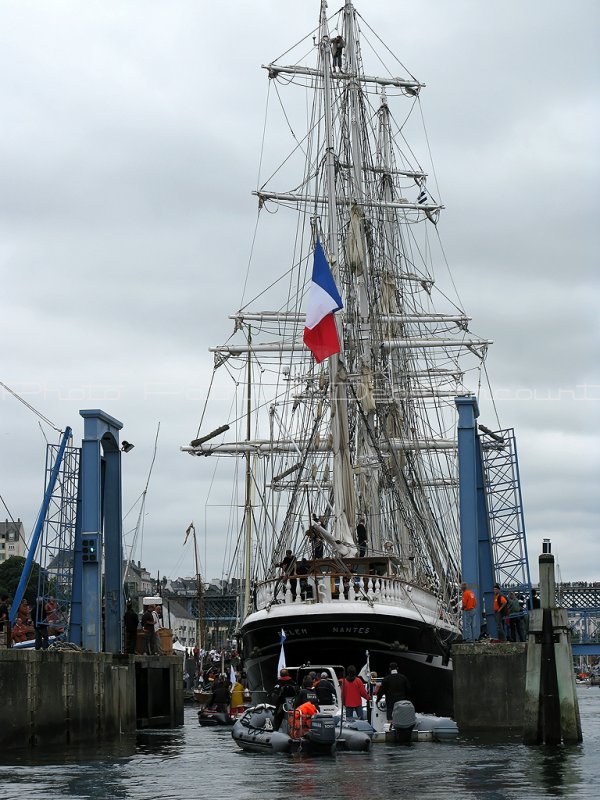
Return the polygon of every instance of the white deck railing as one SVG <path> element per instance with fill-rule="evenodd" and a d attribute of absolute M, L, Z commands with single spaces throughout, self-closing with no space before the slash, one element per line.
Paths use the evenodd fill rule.
<path fill-rule="evenodd" d="M 437 599 L 432 594 L 397 577 L 390 577 L 331 574 L 322 575 L 290 576 L 263 582 L 257 585 L 256 594 L 256 609 L 260 610 L 276 604 L 297 605 L 338 602 L 343 603 L 369 602 L 393 606 L 402 606 L 411 607 L 437 615 Z"/>

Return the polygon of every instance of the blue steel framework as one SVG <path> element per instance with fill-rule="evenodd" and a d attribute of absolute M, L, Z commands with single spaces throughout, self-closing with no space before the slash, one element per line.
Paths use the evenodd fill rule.
<path fill-rule="evenodd" d="M 493 584 L 497 582 L 508 588 L 525 592 L 531 597 L 531 586 L 527 556 L 516 446 L 513 430 L 493 432 L 479 426 L 485 437 L 483 441 L 478 433 L 476 421 L 479 415 L 477 399 L 470 395 L 455 398 L 458 415 L 459 496 L 461 544 L 461 577 L 475 593 L 479 609 L 485 613 L 488 634 L 494 638 L 497 632 L 493 611 Z M 482 616 L 477 617 L 474 634 L 478 637 Z"/>
<path fill-rule="evenodd" d="M 71 428 L 67 427 L 64 432 L 59 446 L 56 452 L 55 459 L 50 469 L 42 502 L 31 538 L 28 552 L 17 589 L 15 593 L 9 614 L 10 625 L 14 623 L 18 609 L 28 582 L 32 566 L 41 536 L 47 513 L 59 474 L 68 442 L 72 434 Z"/>
<path fill-rule="evenodd" d="M 572 646 L 574 655 L 600 655 L 600 585 L 590 585 L 584 582 L 557 584 L 557 604 L 567 610 L 572 633 Z"/>
<path fill-rule="evenodd" d="M 527 554 L 525 528 L 516 442 L 513 428 L 493 432 L 485 430 L 481 439 L 485 487 L 496 581 L 504 588 L 525 593 L 531 601 L 531 580 Z"/>
<path fill-rule="evenodd" d="M 66 628 L 69 621 L 72 595 L 73 555 L 77 510 L 79 474 L 80 449 L 68 446 L 65 450 L 55 484 L 50 497 L 40 541 L 38 595 L 46 601 L 53 596 L 57 603 L 58 625 L 52 626 Z M 58 455 L 58 446 L 49 444 L 47 448 L 46 465 L 46 488 L 51 484 L 52 470 Z"/>

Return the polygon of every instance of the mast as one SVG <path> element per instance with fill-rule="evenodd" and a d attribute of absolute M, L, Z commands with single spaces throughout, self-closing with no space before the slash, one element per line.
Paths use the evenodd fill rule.
<path fill-rule="evenodd" d="M 186 531 L 184 546 L 187 542 L 188 537 L 191 531 L 193 537 L 195 562 L 196 584 L 198 611 L 196 621 L 196 641 L 200 650 L 205 642 L 205 628 L 204 605 L 202 581 L 200 571 L 195 527 L 192 521 Z"/>
<path fill-rule="evenodd" d="M 354 526 L 355 512 L 354 486 L 349 448 L 349 432 L 346 387 L 347 375 L 343 360 L 344 356 L 343 324 L 340 315 L 336 315 L 336 325 L 341 348 L 340 353 L 329 358 L 329 385 L 331 408 L 331 422 L 333 461 L 332 481 L 333 485 L 335 539 L 339 541 L 338 555 L 356 555 L 356 546 L 350 525 Z M 322 0 L 320 20 L 320 44 L 323 78 L 326 155 L 325 173 L 328 204 L 328 246 L 332 273 L 335 281 L 339 284 L 340 275 L 336 193 L 335 188 L 335 146 L 332 119 L 332 93 L 330 40 L 327 27 L 326 0 Z"/>
<path fill-rule="evenodd" d="M 252 455 L 249 450 L 245 455 L 246 463 L 245 490 L 245 545 L 244 549 L 245 573 L 243 609 L 242 618 L 245 619 L 249 612 L 250 607 L 251 559 L 252 527 Z M 251 346 L 252 342 L 251 327 L 249 324 L 248 329 L 248 338 L 247 385 L 246 430 L 246 440 L 251 441 L 251 435 L 252 367 L 252 360 Z"/>
<path fill-rule="evenodd" d="M 393 201 L 392 182 L 392 145 L 389 112 L 385 90 L 383 88 L 379 113 L 379 136 L 381 144 L 383 200 L 389 202 Z M 391 208 L 384 212 L 383 220 L 385 248 L 383 269 L 385 277 L 393 273 L 394 266 L 397 262 L 397 238 L 395 232 L 394 217 L 395 213 Z M 383 291 L 380 294 L 380 319 L 386 318 L 384 325 L 386 337 L 393 339 L 398 333 L 399 323 L 394 322 L 393 315 L 402 316 L 403 308 L 398 309 L 396 298 L 390 293 Z M 403 351 L 389 351 L 389 356 L 396 367 L 391 373 L 399 375 L 400 387 L 408 397 L 410 393 L 407 374 L 407 358 Z M 410 551 L 410 541 L 406 523 L 398 509 L 395 513 L 399 542 L 400 554 L 406 558 Z M 404 481 L 398 481 L 396 486 L 403 503 L 407 505 L 406 488 Z M 406 455 L 400 450 L 394 460 L 396 470 L 400 471 Z M 388 431 L 392 435 L 405 435 L 405 424 L 400 431 L 396 430 Z M 394 418 L 392 423 L 395 427 L 398 423 Z M 395 386 L 391 386 L 392 391 L 399 388 Z"/>

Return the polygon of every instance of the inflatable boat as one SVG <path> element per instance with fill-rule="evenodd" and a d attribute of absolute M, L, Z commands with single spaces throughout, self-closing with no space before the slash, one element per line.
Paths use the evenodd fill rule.
<path fill-rule="evenodd" d="M 249 752 L 290 753 L 300 752 L 311 755 L 332 755 L 339 751 L 368 751 L 371 743 L 372 728 L 365 723 L 366 729 L 361 729 L 360 724 L 350 725 L 340 725 L 338 720 L 330 714 L 318 713 L 310 717 L 310 724 L 296 729 L 290 727 L 285 719 L 278 731 L 273 729 L 274 706 L 261 704 L 248 709 L 235 723 L 232 730 L 232 736 L 240 748 Z"/>
<path fill-rule="evenodd" d="M 199 724 L 204 727 L 225 726 L 229 726 L 234 724 L 235 720 L 228 712 L 217 711 L 217 710 L 204 707 L 199 710 L 198 714 Z"/>

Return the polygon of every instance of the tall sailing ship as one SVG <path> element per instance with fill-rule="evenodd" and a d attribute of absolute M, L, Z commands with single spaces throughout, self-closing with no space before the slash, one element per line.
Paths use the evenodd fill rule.
<path fill-rule="evenodd" d="M 221 401 L 228 380 L 236 396 L 219 428 L 208 430 L 203 417 L 197 438 L 183 449 L 194 455 L 234 460 L 232 506 L 242 506 L 239 547 L 231 548 L 246 577 L 241 623 L 242 652 L 251 690 L 257 699 L 275 683 L 283 632 L 288 664 L 366 664 L 381 676 L 394 660 L 412 685 L 412 697 L 418 710 L 448 715 L 452 709 L 450 645 L 460 636 L 458 499 L 455 397 L 470 393 L 467 381 L 479 379 L 489 343 L 470 332 L 467 314 L 434 282 L 434 262 L 445 261 L 437 224 L 443 207 L 436 197 L 435 182 L 406 137 L 413 121 L 421 122 L 420 97 L 423 85 L 397 61 L 349 0 L 331 17 L 323 0 L 317 27 L 282 57 L 266 65 L 270 91 L 293 147 L 283 154 L 281 125 L 272 151 L 262 153 L 261 164 L 273 153 L 278 160 L 257 190 L 260 224 L 267 218 L 272 245 L 259 260 L 262 286 L 233 316 L 234 332 L 226 344 L 214 347 L 213 388 Z M 276 252 L 281 274 L 269 273 Z M 306 130 L 299 131 L 294 112 L 302 117 Z M 284 95 L 291 95 L 291 111 L 284 105 Z"/>

